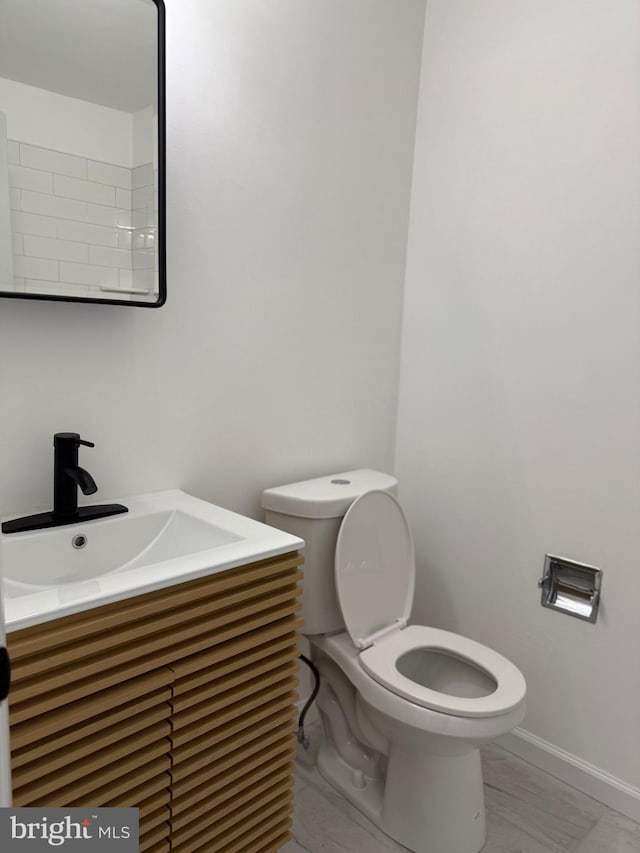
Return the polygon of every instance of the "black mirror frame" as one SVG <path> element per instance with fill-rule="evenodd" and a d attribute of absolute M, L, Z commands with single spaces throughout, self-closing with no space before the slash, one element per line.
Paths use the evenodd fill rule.
<path fill-rule="evenodd" d="M 142 301 L 63 296 L 52 294 L 25 293 L 5 291 L 0 291 L 0 297 L 5 298 L 106 305 L 117 305 L 133 307 L 156 308 L 162 307 L 166 302 L 166 144 L 166 98 L 165 94 L 166 72 L 165 49 L 165 9 L 164 0 L 151 0 L 157 6 L 157 88 L 158 142 L 158 215 L 157 221 L 158 233 L 158 273 L 159 277 L 158 288 L 159 296 L 157 301 L 152 303 Z"/>

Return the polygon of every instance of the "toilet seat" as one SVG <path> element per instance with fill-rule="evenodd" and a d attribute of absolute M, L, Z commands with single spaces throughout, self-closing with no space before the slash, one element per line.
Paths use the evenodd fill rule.
<path fill-rule="evenodd" d="M 413 602 L 415 578 L 415 562 L 413 544 L 407 520 L 399 503 L 391 494 L 380 490 L 373 490 L 363 494 L 352 503 L 345 515 L 338 534 L 335 557 L 335 583 L 337 596 L 348 633 L 356 646 L 361 649 L 371 645 L 373 639 L 398 624 L 406 625 Z"/>
<path fill-rule="evenodd" d="M 361 667 L 377 682 L 393 692 L 422 707 L 459 717 L 489 717 L 507 714 L 522 702 L 526 691 L 525 679 L 513 664 L 497 652 L 472 640 L 450 632 L 424 626 L 406 626 L 413 601 L 415 578 L 415 562 L 413 544 L 407 520 L 398 501 L 387 492 L 377 490 L 364 493 L 352 503 L 343 520 L 336 545 L 335 572 L 336 589 L 347 631 L 358 650 Z M 457 695 L 431 688 L 402 673 L 398 667 L 402 657 L 414 653 L 415 667 L 421 669 L 420 654 L 422 650 L 445 659 L 441 664 L 446 670 L 448 657 L 450 666 L 466 669 L 469 677 L 484 680 L 487 692 L 482 695 Z"/>
<path fill-rule="evenodd" d="M 498 716 L 508 713 L 519 705 L 525 696 L 526 686 L 523 676 L 514 664 L 494 650 L 463 636 L 439 629 L 423 626 L 410 626 L 387 635 L 360 653 L 359 658 L 360 664 L 367 673 L 386 688 L 418 705 L 455 716 L 474 717 Z M 486 675 L 496 684 L 495 689 L 486 695 L 469 697 L 454 695 L 429 688 L 402 674 L 396 666 L 402 655 L 423 649 L 448 654 Z"/>

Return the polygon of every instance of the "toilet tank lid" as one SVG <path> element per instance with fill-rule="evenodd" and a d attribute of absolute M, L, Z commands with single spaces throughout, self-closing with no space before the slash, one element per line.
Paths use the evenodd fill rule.
<path fill-rule="evenodd" d="M 397 490 L 397 479 L 393 476 L 369 469 L 358 469 L 290 484 L 265 490 L 262 495 L 262 505 L 264 509 L 300 518 L 339 518 L 343 516 L 356 498 L 370 490 L 380 490 L 395 494 Z"/>

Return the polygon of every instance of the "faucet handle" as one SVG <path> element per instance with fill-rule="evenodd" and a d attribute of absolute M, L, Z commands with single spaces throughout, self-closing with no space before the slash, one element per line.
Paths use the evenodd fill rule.
<path fill-rule="evenodd" d="M 58 433 L 54 434 L 54 447 L 62 446 L 70 442 L 78 446 L 82 445 L 90 447 L 95 447 L 94 443 L 82 439 L 78 433 L 65 432 L 63 433 Z"/>

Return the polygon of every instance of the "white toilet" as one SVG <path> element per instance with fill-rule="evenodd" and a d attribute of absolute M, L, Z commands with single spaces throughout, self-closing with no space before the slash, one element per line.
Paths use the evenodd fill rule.
<path fill-rule="evenodd" d="M 526 683 L 520 671 L 502 655 L 474 641 L 447 631 L 408 623 L 413 599 L 415 572 L 413 544 L 406 518 L 395 496 L 396 478 L 370 470 L 357 470 L 266 490 L 262 499 L 267 523 L 305 539 L 304 628 L 321 680 L 318 702 L 324 735 L 318 755 L 318 768 L 323 777 L 391 837 L 416 853 L 478 853 L 485 841 L 485 817 L 479 747 L 517 726 L 524 718 Z"/>

